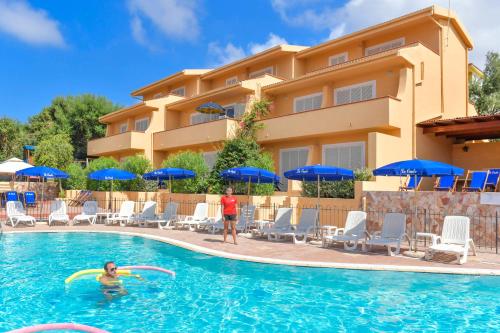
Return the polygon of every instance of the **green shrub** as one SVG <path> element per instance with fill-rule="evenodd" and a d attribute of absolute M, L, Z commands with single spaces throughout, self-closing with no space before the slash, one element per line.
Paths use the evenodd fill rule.
<path fill-rule="evenodd" d="M 338 181 L 334 182 L 320 182 L 320 196 L 326 198 L 354 198 L 354 181 Z M 317 182 L 304 182 L 302 189 L 302 195 L 308 197 L 317 197 Z M 360 181 L 366 181 L 371 179 L 372 175 L 371 171 L 367 169 L 359 169 L 354 171 L 355 176 L 355 180 Z"/>
<path fill-rule="evenodd" d="M 172 192 L 177 193 L 206 193 L 207 189 L 207 178 L 209 173 L 209 169 L 201 153 L 190 151 L 185 151 L 170 155 L 167 159 L 163 161 L 162 166 L 164 168 L 179 168 L 191 170 L 196 173 L 196 177 L 191 179 L 179 180 L 172 180 Z M 168 181 L 165 181 L 165 182 L 168 187 Z"/>
<path fill-rule="evenodd" d="M 119 164 L 117 160 L 113 158 L 109 157 L 99 157 L 99 158 L 92 160 L 85 169 L 86 176 L 92 172 L 95 171 L 110 168 L 119 168 Z M 87 189 L 97 191 L 110 191 L 110 181 L 98 181 L 87 179 Z M 120 181 L 113 181 L 113 190 L 121 190 L 122 186 Z"/>
<path fill-rule="evenodd" d="M 218 154 L 214 167 L 211 171 L 209 181 L 209 193 L 223 193 L 224 189 L 227 184 L 220 176 L 220 172 L 226 169 L 243 166 L 253 166 L 265 169 L 274 172 L 274 163 L 271 155 L 267 153 L 263 153 L 259 145 L 252 139 L 237 137 L 237 138 L 226 141 L 222 149 Z M 270 195 L 274 192 L 274 186 L 272 185 L 252 185 L 251 194 Z M 247 194 L 247 188 L 246 184 L 239 182 L 232 184 L 235 189 L 235 193 L 240 194 Z"/>
<path fill-rule="evenodd" d="M 66 167 L 64 171 L 69 175 L 69 178 L 63 180 L 63 188 L 67 190 L 82 190 L 86 189 L 87 185 L 87 178 L 84 170 L 79 163 L 73 162 Z"/>
<path fill-rule="evenodd" d="M 126 181 L 122 181 L 121 188 L 127 191 L 156 191 L 157 187 L 156 181 L 147 181 L 142 178 L 142 175 L 152 170 L 151 161 L 142 155 L 136 155 L 134 156 L 130 156 L 125 158 L 121 164 L 121 169 L 125 170 L 137 175 L 137 179 Z"/>
<path fill-rule="evenodd" d="M 62 134 L 55 134 L 57 135 L 52 135 L 39 142 L 34 153 L 34 161 L 36 165 L 43 165 L 58 169 L 62 169 L 73 161 L 73 148 L 68 135 Z"/>

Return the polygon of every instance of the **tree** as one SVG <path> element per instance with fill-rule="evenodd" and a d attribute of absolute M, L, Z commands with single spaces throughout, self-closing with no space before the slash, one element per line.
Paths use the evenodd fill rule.
<path fill-rule="evenodd" d="M 16 120 L 6 117 L 2 117 L 0 120 L 0 162 L 5 160 L 9 158 L 15 157 L 22 158 L 22 147 L 24 142 L 25 136 L 24 128 L 21 123 Z"/>
<path fill-rule="evenodd" d="M 242 118 L 240 123 L 240 127 L 237 133 L 237 137 L 244 138 L 250 140 L 256 140 L 257 131 L 263 127 L 263 125 L 256 123 L 259 119 L 267 115 L 270 111 L 271 101 L 267 100 L 260 100 L 258 101 L 254 101 L 249 111 L 245 113 Z"/>
<path fill-rule="evenodd" d="M 118 168 L 119 164 L 117 160 L 113 158 L 109 157 L 99 157 L 99 158 L 92 160 L 88 165 L 85 170 L 86 176 L 92 172 L 99 170 L 110 168 Z M 87 179 L 87 189 L 97 191 L 109 191 L 110 187 L 110 181 L 98 181 Z M 121 189 L 121 182 L 117 181 L 113 183 L 114 186 L 113 190 L 117 190 Z"/>
<path fill-rule="evenodd" d="M 484 73 L 484 79 L 470 82 L 470 87 L 469 92 L 470 98 L 479 114 L 484 115 L 500 113 L 500 57 L 498 53 L 489 51 L 486 56 L 486 63 Z"/>
<path fill-rule="evenodd" d="M 74 159 L 84 159 L 86 156 L 87 142 L 92 139 L 105 136 L 105 125 L 98 122 L 98 118 L 119 108 L 119 106 L 114 104 L 106 98 L 89 94 L 84 95 L 63 97 L 57 97 L 53 99 L 51 105 L 45 108 L 38 114 L 30 118 L 27 126 L 29 130 L 29 140 L 31 144 L 35 144 L 52 135 L 61 134 L 65 134 L 69 136 L 74 147 Z"/>
<path fill-rule="evenodd" d="M 145 156 L 141 155 L 136 155 L 127 157 L 125 159 L 121 164 L 121 168 L 134 174 L 138 176 L 136 179 L 128 181 L 123 181 L 122 186 L 124 190 L 133 191 L 154 191 L 156 187 L 156 182 L 152 181 L 147 181 L 142 178 L 142 175 L 152 170 L 151 162 Z"/>
<path fill-rule="evenodd" d="M 63 169 L 73 161 L 73 147 L 68 136 L 64 134 L 59 134 L 50 136 L 43 140 L 38 144 L 33 156 L 35 164 L 39 165 L 43 165 L 59 169 Z"/>
<path fill-rule="evenodd" d="M 274 171 L 274 163 L 271 156 L 267 153 L 263 153 L 256 141 L 250 138 L 237 137 L 225 142 L 222 149 L 218 154 L 214 167 L 210 173 L 209 184 L 209 193 L 223 193 L 225 183 L 223 179 L 219 176 L 221 171 L 230 168 L 242 166 L 253 166 L 262 168 L 270 171 Z M 253 184 L 251 190 L 252 193 L 256 193 L 264 195 L 269 195 L 273 193 L 275 187 L 268 185 L 259 185 Z M 234 185 L 236 193 L 247 194 L 247 187 L 243 184 L 235 184 Z"/>
<path fill-rule="evenodd" d="M 191 170 L 196 173 L 196 177 L 189 179 L 172 181 L 172 192 L 183 193 L 205 193 L 207 190 L 207 180 L 209 172 L 209 169 L 201 153 L 190 151 L 184 151 L 179 153 L 170 155 L 167 159 L 163 161 L 162 166 L 164 168 L 179 168 Z"/>
<path fill-rule="evenodd" d="M 84 170 L 80 164 L 73 162 L 68 165 L 64 170 L 69 176 L 69 178 L 63 180 L 63 188 L 67 190 L 82 190 L 86 189 L 87 185 L 87 178 Z"/>

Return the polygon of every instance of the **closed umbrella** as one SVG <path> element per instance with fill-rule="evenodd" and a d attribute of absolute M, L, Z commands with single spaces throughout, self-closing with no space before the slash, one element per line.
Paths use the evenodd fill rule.
<path fill-rule="evenodd" d="M 320 181 L 335 181 L 352 180 L 354 179 L 354 175 L 353 171 L 348 169 L 332 166 L 321 165 L 317 164 L 319 165 L 305 166 L 294 169 L 286 171 L 284 175 L 287 179 L 305 181 L 313 181 L 317 182 L 317 207 L 319 212 L 320 206 Z M 318 225 L 316 225 L 316 234 L 318 234 L 319 226 L 319 218 L 318 221 Z"/>
<path fill-rule="evenodd" d="M 194 178 L 196 175 L 194 171 L 180 168 L 163 168 L 161 169 L 157 169 L 143 175 L 143 179 L 148 180 L 157 180 L 158 182 L 161 180 L 169 180 L 169 189 L 172 194 L 172 180 L 180 180 L 185 179 Z"/>
<path fill-rule="evenodd" d="M 92 172 L 88 176 L 89 179 L 101 181 L 111 181 L 110 190 L 110 202 L 109 207 L 111 208 L 112 199 L 113 195 L 113 180 L 131 180 L 137 178 L 136 175 L 127 171 L 113 168 L 103 169 Z"/>

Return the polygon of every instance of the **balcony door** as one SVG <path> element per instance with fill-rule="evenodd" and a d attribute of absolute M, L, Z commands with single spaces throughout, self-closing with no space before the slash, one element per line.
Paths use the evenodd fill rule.
<path fill-rule="evenodd" d="M 288 182 L 286 178 L 284 178 L 284 172 L 296 168 L 307 165 L 308 160 L 309 150 L 307 147 L 297 147 L 299 148 L 284 149 L 280 150 L 280 167 L 281 185 L 279 186 L 281 191 L 288 191 Z"/>

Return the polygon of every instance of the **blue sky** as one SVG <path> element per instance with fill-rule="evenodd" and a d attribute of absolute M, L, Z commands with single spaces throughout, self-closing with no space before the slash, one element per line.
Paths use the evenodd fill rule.
<path fill-rule="evenodd" d="M 132 90 L 184 68 L 208 68 L 232 61 L 280 43 L 312 45 L 429 5 L 434 2 L 447 7 L 448 0 L 424 0 L 240 0 L 115 0 L 111 1 L 93 0 L 0 0 L 0 116 L 9 116 L 23 121 L 49 104 L 55 96 L 88 93 L 103 95 L 120 104 L 127 105 L 135 102 L 129 95 Z M 464 22 L 478 46 L 472 54 L 472 59 L 481 66 L 486 50 L 498 48 L 497 37 L 500 33 L 497 19 L 500 15 L 499 1 L 493 0 L 472 1 L 466 0 L 452 0 L 452 7 Z"/>

